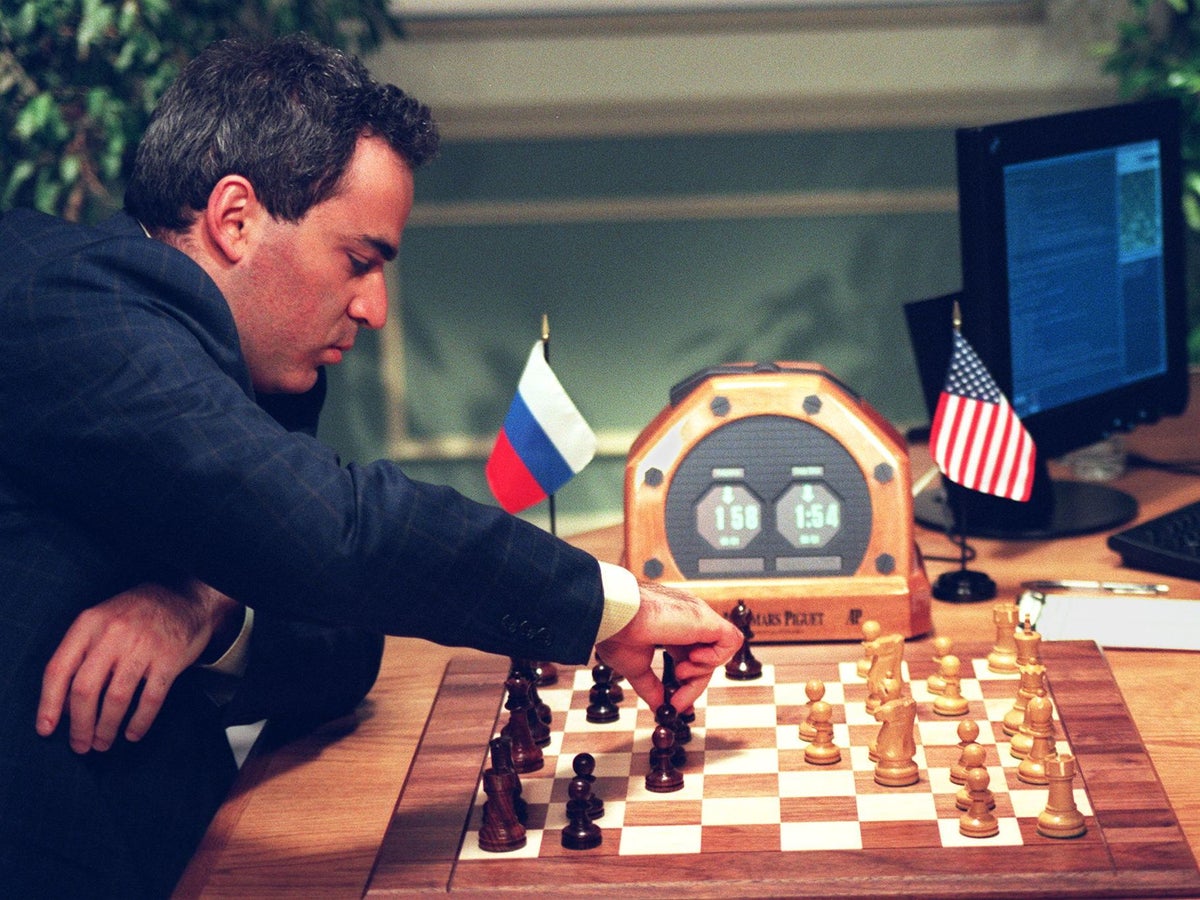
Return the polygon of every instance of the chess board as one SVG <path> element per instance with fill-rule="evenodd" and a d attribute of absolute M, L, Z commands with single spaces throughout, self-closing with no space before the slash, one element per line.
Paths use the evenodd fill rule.
<path fill-rule="evenodd" d="M 979 724 L 1001 831 L 993 838 L 961 836 L 949 768 L 958 758 L 957 718 L 935 714 L 925 680 L 935 669 L 928 641 L 905 648 L 906 681 L 917 705 L 918 784 L 893 789 L 875 784 L 867 750 L 880 725 L 865 709 L 867 683 L 855 673 L 856 644 L 757 647 L 764 677 L 740 683 L 718 674 L 696 710 L 682 790 L 664 795 L 644 790 L 654 716 L 628 689 L 618 723 L 595 724 L 585 721 L 591 669 L 560 668 L 558 684 L 538 690 L 554 716 L 543 769 L 520 776 L 529 810 L 526 847 L 507 853 L 487 853 L 478 847 L 488 740 L 507 719 L 502 704 L 506 660 L 457 659 L 449 666 L 372 874 L 368 895 L 433 891 L 465 894 L 544 891 L 557 896 L 930 896 L 1192 896 L 1200 894 L 1200 874 L 1104 660 L 1093 643 L 1044 643 L 1041 650 L 1055 707 L 1058 749 L 1076 755 L 1075 798 L 1089 826 L 1083 836 L 1067 839 L 1043 838 L 1034 827 L 1048 791 L 1020 782 L 1001 723 L 1016 695 L 1017 677 L 988 672 L 985 647 L 954 648 L 964 661 L 963 695 L 971 702 L 966 716 Z M 587 751 L 596 759 L 594 792 L 605 801 L 602 846 L 586 851 L 565 850 L 560 839 L 574 754 Z M 831 766 L 808 765 L 797 728 L 808 710 L 804 685 L 813 678 L 824 680 L 843 760 Z"/>

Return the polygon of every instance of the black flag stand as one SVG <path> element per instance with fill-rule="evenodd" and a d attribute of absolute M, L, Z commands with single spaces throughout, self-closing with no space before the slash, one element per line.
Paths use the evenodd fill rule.
<path fill-rule="evenodd" d="M 931 592 L 936 599 L 952 602 L 976 602 L 990 599 L 996 596 L 997 587 L 993 579 L 985 573 L 967 569 L 968 553 L 966 537 L 966 512 L 964 503 L 958 502 L 952 512 L 950 528 L 947 535 L 959 546 L 960 553 L 959 558 L 960 569 L 943 573 L 936 579 Z"/>

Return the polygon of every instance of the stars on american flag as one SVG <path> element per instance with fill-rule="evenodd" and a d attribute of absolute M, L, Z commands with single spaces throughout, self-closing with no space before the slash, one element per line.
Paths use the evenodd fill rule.
<path fill-rule="evenodd" d="M 1032 489 L 1036 451 L 1032 439 L 970 345 L 956 328 L 953 335 L 953 347 L 950 365 L 931 428 L 930 447 L 935 462 L 948 478 L 968 488 L 1019 501 L 1028 501 Z"/>

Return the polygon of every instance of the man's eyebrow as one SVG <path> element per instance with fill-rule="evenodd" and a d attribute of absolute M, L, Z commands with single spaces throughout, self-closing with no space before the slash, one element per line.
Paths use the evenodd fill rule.
<path fill-rule="evenodd" d="M 382 256 L 385 261 L 390 261 L 396 258 L 398 254 L 398 248 L 386 240 L 381 238 L 373 237 L 366 235 L 361 235 L 360 240 L 374 247 L 378 253 Z"/>

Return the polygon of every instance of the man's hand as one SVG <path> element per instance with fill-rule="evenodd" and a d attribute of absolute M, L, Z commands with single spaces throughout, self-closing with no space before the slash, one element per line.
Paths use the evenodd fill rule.
<path fill-rule="evenodd" d="M 655 710 L 663 701 L 663 684 L 651 667 L 657 645 L 662 645 L 672 657 L 680 686 L 672 696 L 672 704 L 681 712 L 689 709 L 705 690 L 715 668 L 726 663 L 742 645 L 743 636 L 738 628 L 718 614 L 705 602 L 688 593 L 653 583 L 640 583 L 641 604 L 638 612 L 626 626 L 597 646 L 597 653 L 604 662 L 627 679 L 633 690 Z"/>
<path fill-rule="evenodd" d="M 55 730 L 64 711 L 70 722 L 70 747 L 77 753 L 110 748 L 141 684 L 142 691 L 124 733 L 127 740 L 136 741 L 143 737 L 157 715 L 176 676 L 199 658 L 215 632 L 239 607 L 234 601 L 196 581 L 177 592 L 160 584 L 144 583 L 82 612 L 72 624 L 45 669 L 36 721 L 37 733 L 46 737 Z"/>

